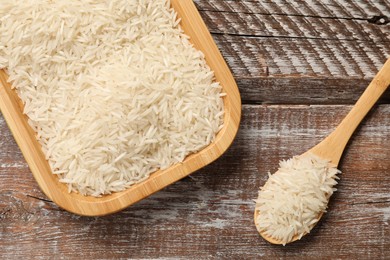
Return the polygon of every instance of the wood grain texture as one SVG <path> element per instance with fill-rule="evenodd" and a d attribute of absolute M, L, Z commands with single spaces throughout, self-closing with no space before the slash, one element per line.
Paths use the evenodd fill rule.
<path fill-rule="evenodd" d="M 220 35 L 215 37 L 217 43 L 233 72 L 240 90 L 243 101 L 247 103 L 260 102 L 268 103 L 323 104 L 353 104 L 385 61 L 390 55 L 390 44 L 384 45 L 385 52 L 378 51 L 362 44 L 357 44 L 334 42 L 327 42 L 316 40 L 298 40 L 246 38 Z M 353 55 L 361 53 L 358 61 L 348 60 L 343 52 L 337 51 L 340 47 L 342 51 L 352 48 Z M 349 64 L 361 64 L 356 67 L 356 74 L 353 69 L 348 69 Z M 376 57 L 377 61 L 373 66 L 368 55 Z M 386 94 L 385 99 L 389 100 L 390 96 Z M 305 60 L 309 60 L 310 64 L 306 65 Z M 359 66 L 364 67 L 359 70 Z"/>
<path fill-rule="evenodd" d="M 280 15 L 311 16 L 328 18 L 366 20 L 372 18 L 373 16 L 386 14 L 390 8 L 390 3 L 385 0 L 351 1 L 339 0 L 333 0 L 317 1 L 311 0 L 307 1 L 303 0 L 290 1 L 278 0 L 265 1 L 251 0 L 227 0 L 223 1 L 219 0 L 211 0 L 207 1 L 199 0 L 194 0 L 197 4 L 198 9 L 204 11 L 223 11 L 241 13 L 259 13 L 273 15 L 279 14 Z"/>
<path fill-rule="evenodd" d="M 104 259 L 118 257 L 146 258 L 170 257 L 188 259 L 212 258 L 231 259 L 309 257 L 363 259 L 386 259 L 390 252 L 390 164 L 388 158 L 390 154 L 390 105 L 382 105 L 375 109 L 364 122 L 348 147 L 341 164 L 342 175 L 338 190 L 332 198 L 329 211 L 309 236 L 286 247 L 275 247 L 261 239 L 252 223 L 254 204 L 253 200 L 257 195 L 258 187 L 266 181 L 268 171 L 275 171 L 278 161 L 303 152 L 314 145 L 331 131 L 349 110 L 349 106 L 263 106 L 244 105 L 242 127 L 234 144 L 224 156 L 211 165 L 118 214 L 99 218 L 79 217 L 61 210 L 53 203 L 35 198 L 46 198 L 40 192 L 21 157 L 15 160 L 17 167 L 1 168 L 0 199 L 3 208 L 0 214 L 0 250 L 0 258 L 43 257 L 60 256 L 66 258 Z M 0 122 L 0 132 L 9 132 L 2 119 Z M 5 150 L 17 150 L 16 144 L 12 143 Z"/>
<path fill-rule="evenodd" d="M 103 259 L 114 258 L 239 259 L 389 259 L 390 253 L 390 91 L 386 92 L 378 107 L 371 112 L 352 138 L 341 161 L 342 179 L 331 201 L 329 211 L 313 231 L 302 240 L 285 247 L 270 245 L 259 236 L 253 224 L 254 199 L 260 186 L 265 183 L 268 171 L 275 172 L 279 159 L 285 159 L 308 150 L 330 133 L 347 113 L 390 54 L 390 24 L 380 24 L 380 20 L 371 19 L 377 16 L 390 16 L 390 2 L 386 0 L 349 1 L 343 0 L 288 0 L 194 0 L 221 51 L 232 70 L 241 92 L 244 105 L 242 124 L 234 144 L 222 158 L 205 168 L 118 214 L 100 218 L 79 217 L 63 211 L 48 200 L 39 189 L 1 116 L 0 121 L 0 258 L 30 258 Z"/>
<path fill-rule="evenodd" d="M 197 1 L 197 5 L 201 12 L 219 47 L 231 68 L 240 88 L 243 100 L 251 103 L 259 101 L 269 103 L 298 103 L 333 104 L 340 103 L 353 104 L 357 99 L 360 92 L 354 92 L 356 88 L 363 90 L 390 54 L 390 23 L 382 24 L 373 23 L 370 19 L 381 16 L 390 18 L 390 4 L 386 1 L 275 1 L 216 1 Z M 328 97 L 328 99 L 313 98 L 313 91 L 299 91 L 303 84 L 309 89 L 321 87 L 318 97 Z M 274 93 L 274 88 L 280 89 L 287 81 L 289 85 L 276 99 Z M 335 89 L 343 88 L 343 95 L 339 95 Z M 289 97 L 294 96 L 298 92 L 300 96 L 293 100 Z M 326 80 L 332 84 L 325 85 Z M 270 84 L 265 86 L 264 81 Z M 389 99 L 389 95 L 384 98 Z"/>

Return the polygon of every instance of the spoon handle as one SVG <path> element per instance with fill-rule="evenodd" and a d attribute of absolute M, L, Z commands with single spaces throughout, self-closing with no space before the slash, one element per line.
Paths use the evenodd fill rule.
<path fill-rule="evenodd" d="M 357 127 L 370 110 L 375 104 L 389 86 L 390 84 L 390 57 L 371 82 L 367 88 L 351 110 L 336 129 L 326 138 L 320 143 L 309 151 L 323 158 L 329 159 L 334 164 L 337 166 L 339 162 L 344 149 L 350 138 Z"/>

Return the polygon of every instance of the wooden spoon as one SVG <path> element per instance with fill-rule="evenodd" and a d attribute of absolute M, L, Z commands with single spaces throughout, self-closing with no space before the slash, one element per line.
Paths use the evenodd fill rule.
<path fill-rule="evenodd" d="M 329 160 L 336 167 L 338 165 L 345 147 L 356 128 L 385 91 L 390 86 L 390 57 L 374 78 L 352 109 L 333 132 L 321 142 L 303 154 L 311 153 L 320 157 L 321 158 Z M 256 208 L 255 210 L 254 219 L 256 227 L 263 238 L 273 244 L 283 244 L 282 241 L 266 235 L 265 232 L 258 229 L 257 217 L 260 213 Z M 299 234 L 294 236 L 290 242 L 296 241 L 299 237 Z M 322 217 L 323 213 L 318 215 L 318 220 Z M 310 229 L 311 229 L 316 225 L 314 224 Z"/>

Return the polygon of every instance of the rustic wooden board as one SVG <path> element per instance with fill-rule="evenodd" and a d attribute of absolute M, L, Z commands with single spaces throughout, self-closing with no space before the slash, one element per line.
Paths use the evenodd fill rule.
<path fill-rule="evenodd" d="M 386 25 L 376 24 L 371 23 L 366 20 L 354 19 L 337 19 L 329 17 L 305 16 L 274 14 L 268 14 L 232 12 L 231 11 L 223 12 L 203 11 L 203 18 L 208 22 L 211 32 L 220 34 L 239 35 L 253 37 L 269 37 L 286 38 L 330 40 L 355 41 L 364 41 L 368 43 L 381 42 L 388 42 L 387 36 L 388 34 Z"/>
<path fill-rule="evenodd" d="M 19 153 L 14 152 L 13 166 L 3 155 L 4 151 L 17 151 L 17 146 L 11 141 L 2 146 L 0 160 L 0 206 L 0 249 L 0 258 L 51 256 L 94 258 L 127 257 L 139 258 L 176 257 L 200 259 L 213 257 L 228 258 L 312 257 L 335 258 L 366 259 L 372 257 L 385 259 L 390 253 L 390 162 L 388 158 L 390 154 L 390 105 L 382 105 L 374 110 L 356 134 L 348 148 L 341 164 L 342 175 L 338 189 L 330 204 L 329 212 L 311 234 L 300 241 L 285 247 L 270 245 L 259 237 L 252 223 L 254 204 L 252 200 L 257 196 L 258 187 L 265 182 L 268 170 L 275 171 L 278 161 L 300 153 L 314 145 L 331 131 L 349 110 L 350 106 L 287 106 L 245 105 L 243 111 L 244 116 L 239 134 L 231 149 L 220 159 L 208 167 L 118 214 L 101 218 L 79 217 L 63 211 L 45 198 L 38 188 Z M 0 133 L 8 140 L 12 140 L 4 121 L 0 118 Z"/>
<path fill-rule="evenodd" d="M 247 103 L 284 103 L 347 104 L 353 104 L 390 54 L 390 5 L 388 1 L 365 2 L 337 1 L 278 1 L 215 1 L 196 1 L 198 6 L 222 53 L 231 67 L 241 91 L 243 101 Z M 370 19 L 377 16 L 384 16 L 389 22 L 385 24 L 378 24 Z M 385 99 L 389 100 L 390 95 L 386 94 Z M 300 88 L 306 87 L 306 91 Z M 276 90 L 279 94 L 275 95 Z"/>
<path fill-rule="evenodd" d="M 289 39 L 280 38 L 256 37 L 225 35 L 217 35 L 214 37 L 237 77 L 257 77 L 261 76 L 276 77 L 289 77 L 298 76 L 313 77 L 360 78 L 365 79 L 373 77 L 386 59 L 384 58 L 390 54 L 389 42 L 380 42 L 372 44 L 356 41 L 330 41 L 323 39 L 306 39 L 308 38 L 297 39 L 293 38 Z"/>
<path fill-rule="evenodd" d="M 300 0 L 291 1 L 279 0 L 264 1 L 254 0 L 227 0 L 223 1 L 219 0 L 211 0 L 207 1 L 199 0 L 195 0 L 196 3 L 199 10 L 244 13 L 254 13 L 275 15 L 273 14 L 296 16 L 319 17 L 343 19 L 366 20 L 381 14 L 383 15 L 390 10 L 390 3 L 386 0 L 353 1 L 341 0 L 310 1 Z"/>
<path fill-rule="evenodd" d="M 345 115 L 390 53 L 390 23 L 382 24 L 375 16 L 390 16 L 390 2 L 386 0 L 355 1 L 339 0 L 311 1 L 259 0 L 195 0 L 217 44 L 232 70 L 240 88 L 244 105 L 242 124 L 236 141 L 223 157 L 211 165 L 118 214 L 102 218 L 83 218 L 60 210 L 41 193 L 0 115 L 0 258 L 83 258 L 88 259 L 121 258 L 254 259 L 303 259 L 390 259 L 390 253 L 390 90 L 386 93 L 379 106 L 367 118 L 352 139 L 341 162 L 343 173 L 338 189 L 331 201 L 329 211 L 308 237 L 287 247 L 273 246 L 261 239 L 252 223 L 254 204 L 258 189 L 267 179 L 267 171 L 276 171 L 278 161 L 307 150 L 329 133 Z"/>

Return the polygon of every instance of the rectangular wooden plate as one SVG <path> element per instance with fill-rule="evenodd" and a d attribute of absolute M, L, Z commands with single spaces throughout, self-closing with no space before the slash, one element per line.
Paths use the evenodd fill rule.
<path fill-rule="evenodd" d="M 43 192 L 60 207 L 66 210 L 80 215 L 93 216 L 99 216 L 114 213 L 123 209 L 175 182 L 215 160 L 225 152 L 232 142 L 238 130 L 241 114 L 241 101 L 239 91 L 232 75 L 195 6 L 191 0 L 172 0 L 171 3 L 181 19 L 181 25 L 186 34 L 190 36 L 195 47 L 204 53 L 207 63 L 215 73 L 216 80 L 220 82 L 224 91 L 227 95 L 224 99 L 225 110 L 224 127 L 218 134 L 215 141 L 203 150 L 186 158 L 183 163 L 177 164 L 165 170 L 160 170 L 154 173 L 145 181 L 133 186 L 127 190 L 98 198 L 68 192 L 65 184 L 59 182 L 58 177 L 52 173 L 33 131 L 27 122 L 27 117 L 23 113 L 23 104 L 15 92 L 7 81 L 7 75 L 4 71 L 0 70 L 0 109 L 36 180 Z"/>

